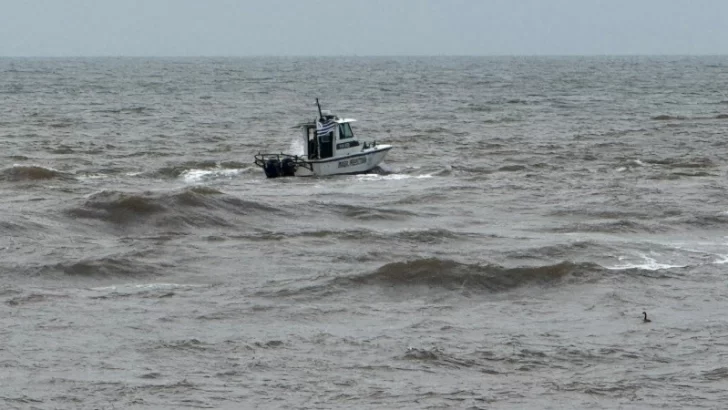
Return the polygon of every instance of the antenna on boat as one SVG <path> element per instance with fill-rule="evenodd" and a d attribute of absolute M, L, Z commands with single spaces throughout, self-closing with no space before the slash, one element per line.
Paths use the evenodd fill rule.
<path fill-rule="evenodd" d="M 320 105 L 319 100 L 320 99 L 316 98 L 316 102 L 318 109 L 319 114 L 319 118 L 322 122 L 323 121 L 323 117 L 322 112 Z"/>

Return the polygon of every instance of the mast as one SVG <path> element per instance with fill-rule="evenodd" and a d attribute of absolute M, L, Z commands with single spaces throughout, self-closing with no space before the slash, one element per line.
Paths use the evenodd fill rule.
<path fill-rule="evenodd" d="M 320 121 L 323 121 L 323 117 L 322 112 L 320 105 L 319 100 L 320 99 L 316 98 L 316 103 L 318 108 L 319 116 Z"/>

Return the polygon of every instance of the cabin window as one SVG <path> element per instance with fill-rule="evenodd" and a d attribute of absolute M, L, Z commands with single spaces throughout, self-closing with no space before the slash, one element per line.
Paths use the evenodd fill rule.
<path fill-rule="evenodd" d="M 346 139 L 353 138 L 353 133 L 350 127 L 349 123 L 342 123 L 340 124 L 339 125 L 339 139 L 342 140 Z"/>

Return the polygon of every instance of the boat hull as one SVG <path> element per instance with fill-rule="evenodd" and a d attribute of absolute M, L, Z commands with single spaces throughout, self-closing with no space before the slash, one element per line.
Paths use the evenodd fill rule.
<path fill-rule="evenodd" d="M 392 147 L 388 145 L 380 145 L 362 151 L 362 152 L 341 157 L 330 158 L 322 160 L 307 161 L 310 166 L 310 170 L 306 167 L 298 167 L 295 173 L 296 176 L 323 176 L 347 174 L 356 174 L 369 172 L 380 164 Z"/>

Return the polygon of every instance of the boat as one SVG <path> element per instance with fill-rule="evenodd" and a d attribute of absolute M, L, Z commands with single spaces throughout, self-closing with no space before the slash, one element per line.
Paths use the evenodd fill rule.
<path fill-rule="evenodd" d="M 272 154 L 259 153 L 254 156 L 256 165 L 262 168 L 267 178 L 298 176 L 325 176 L 345 174 L 357 174 L 370 172 L 381 163 L 392 146 L 383 144 L 379 144 L 375 141 L 369 142 L 362 142 L 354 135 L 351 125 L 356 119 L 340 118 L 327 110 L 322 110 L 317 98 L 316 101 L 319 115 L 317 119 L 299 124 L 293 128 L 300 130 L 302 134 L 304 151 L 302 155 L 280 153 Z"/>

